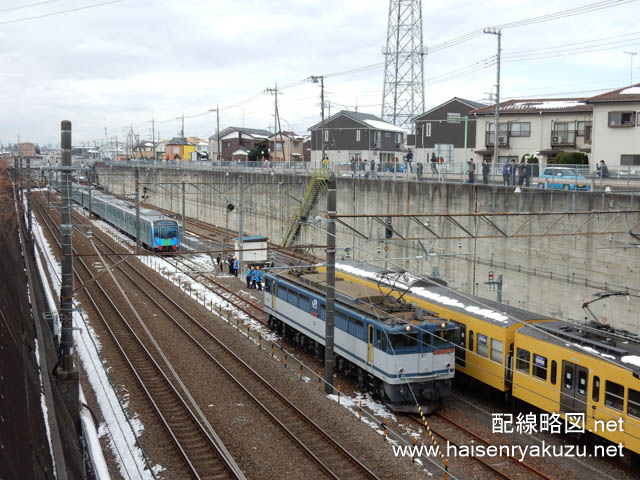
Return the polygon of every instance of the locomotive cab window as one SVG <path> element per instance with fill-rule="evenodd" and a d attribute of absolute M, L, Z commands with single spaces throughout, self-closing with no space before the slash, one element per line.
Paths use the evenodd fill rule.
<path fill-rule="evenodd" d="M 533 376 L 545 381 L 547 380 L 547 358 L 536 354 L 533 354 L 533 367 L 532 372 Z"/>
<path fill-rule="evenodd" d="M 627 414 L 640 420 L 640 391 L 634 390 L 630 388 L 629 393 L 627 409 Z"/>
<path fill-rule="evenodd" d="M 427 333 L 423 333 L 423 343 L 428 344 L 429 339 L 425 337 L 431 337 L 433 342 L 434 347 L 438 348 L 442 348 L 453 347 L 455 339 L 456 331 L 454 330 L 440 330 L 431 335 Z"/>
<path fill-rule="evenodd" d="M 599 402 L 600 384 L 600 380 L 598 376 L 594 376 L 593 379 L 593 383 L 592 398 L 593 402 Z"/>
<path fill-rule="evenodd" d="M 400 350 L 405 350 L 411 348 L 415 348 L 417 345 L 417 333 L 401 333 L 397 334 L 393 334 L 389 335 L 389 339 L 390 345 L 393 351 Z"/>
<path fill-rule="evenodd" d="M 605 383 L 605 404 L 606 406 L 616 410 L 622 411 L 623 407 L 624 399 L 624 387 L 618 384 L 607 380 Z"/>
<path fill-rule="evenodd" d="M 530 352 L 521 348 L 517 348 L 517 354 L 516 369 L 529 375 L 530 369 Z"/>

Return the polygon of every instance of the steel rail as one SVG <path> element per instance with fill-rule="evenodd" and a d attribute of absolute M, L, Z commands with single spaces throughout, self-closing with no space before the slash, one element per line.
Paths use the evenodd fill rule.
<path fill-rule="evenodd" d="M 133 265 L 127 264 L 139 277 L 185 317 L 209 340 L 212 340 L 223 349 L 215 357 L 172 315 L 144 288 L 127 273 L 122 266 L 118 267 L 140 291 L 147 295 L 148 299 L 182 330 L 193 343 L 225 372 L 255 403 L 303 449 L 327 474 L 334 478 L 340 478 L 327 463 L 327 458 L 321 459 L 319 455 L 314 452 L 323 447 L 310 447 L 300 438 L 300 433 L 296 434 L 287 426 L 260 400 L 232 372 L 219 361 L 220 353 L 226 353 L 228 357 L 264 387 L 265 391 L 273 397 L 295 415 L 297 419 L 302 419 L 306 425 L 324 440 L 324 446 L 328 445 L 359 470 L 366 478 L 377 479 L 376 475 L 349 452 L 335 439 L 331 436 L 308 416 L 294 405 L 288 399 L 211 332 L 195 318 L 187 312 L 161 289 L 149 280 L 147 276 Z M 328 455 L 329 459 L 335 460 L 335 456 Z M 348 478 L 352 478 L 353 471 Z"/>
<path fill-rule="evenodd" d="M 222 466 L 227 474 L 226 478 L 244 479 L 242 472 L 238 470 L 233 461 L 228 458 L 221 447 L 210 435 L 186 403 L 138 336 L 132 329 L 120 311 L 99 282 L 94 282 L 96 286 L 119 317 L 146 356 L 145 358 L 164 381 L 165 391 L 161 393 L 156 392 L 160 385 L 151 385 L 148 378 L 146 384 L 142 377 L 140 367 L 136 368 L 133 364 L 140 364 L 140 357 L 134 362 L 126 350 L 95 300 L 87 288 L 84 289 L 92 305 L 105 325 L 114 342 L 124 359 L 169 435 L 190 472 L 194 478 L 209 478 L 209 473 L 198 471 L 204 466 L 211 465 L 211 460 L 216 461 L 207 453 L 200 453 L 205 458 L 190 458 L 190 454 L 183 448 L 183 444 L 194 431 L 176 434 L 175 430 L 181 430 L 184 426 L 184 419 L 176 420 L 175 411 L 171 412 L 173 417 L 170 422 L 161 411 L 176 407 L 175 403 L 163 409 L 158 401 L 154 400 L 154 396 L 162 398 L 166 403 L 172 392 L 174 401 L 180 406 L 187 415 L 187 420 L 195 424 L 197 429 L 216 452 L 222 461 L 220 465 L 210 466 L 209 470 Z M 60 248 L 60 242 L 54 233 L 53 229 L 45 217 L 40 205 L 36 206 L 47 228 Z M 93 273 L 82 259 L 78 259 L 85 270 L 92 276 Z M 219 478 L 223 471 L 212 472 L 213 478 Z M 74 267 L 74 273 L 78 280 L 83 281 L 78 272 Z M 54 221 L 50 214 L 46 213 L 50 220 Z M 156 389 L 155 394 L 150 391 Z M 199 467 L 194 464 L 200 463 Z M 182 437 L 181 441 L 178 436 Z"/>

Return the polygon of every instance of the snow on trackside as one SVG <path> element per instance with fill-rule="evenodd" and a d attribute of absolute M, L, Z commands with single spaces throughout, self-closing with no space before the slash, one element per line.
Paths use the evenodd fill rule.
<path fill-rule="evenodd" d="M 143 453 L 138 447 L 137 438 L 144 428 L 141 422 L 135 418 L 127 419 L 125 412 L 121 408 L 116 395 L 112 388 L 99 355 L 99 342 L 95 333 L 89 324 L 85 323 L 77 303 L 74 305 L 73 320 L 75 342 L 78 354 L 86 372 L 88 380 L 94 391 L 105 421 L 99 426 L 99 435 L 104 436 L 108 433 L 107 443 L 112 452 L 121 474 L 125 478 L 134 478 L 149 479 L 153 478 L 153 474 L 145 468 L 145 463 Z M 45 294 L 51 311 L 57 311 L 55 296 L 51 290 L 60 291 L 61 267 L 47 240 L 43 235 L 41 227 L 38 222 L 34 221 L 33 226 L 35 239 L 41 252 L 45 257 L 48 268 L 49 275 L 44 271 L 37 255 L 36 256 L 39 272 L 43 279 L 49 277 L 51 288 L 48 282 L 44 282 Z M 156 474 L 165 469 L 161 465 L 154 465 L 153 470 Z"/>
<path fill-rule="evenodd" d="M 37 362 L 39 379 L 40 383 L 40 402 L 45 424 L 46 432 L 49 448 L 51 454 L 53 469 L 53 473 L 54 477 L 57 477 L 55 458 L 56 458 L 53 452 L 48 412 L 48 408 L 46 402 L 43 385 L 39 351 L 38 346 L 38 342 L 37 338 L 34 338 L 34 347 L 35 357 Z"/>

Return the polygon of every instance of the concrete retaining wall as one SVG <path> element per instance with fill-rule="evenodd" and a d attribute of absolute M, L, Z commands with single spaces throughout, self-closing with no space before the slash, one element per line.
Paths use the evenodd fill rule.
<path fill-rule="evenodd" d="M 496 238 L 433 240 L 434 236 L 413 220 L 396 218 L 393 222 L 395 231 L 409 238 L 419 238 L 431 254 L 427 260 L 417 257 L 425 254 L 417 240 L 401 241 L 396 234 L 388 244 L 389 267 L 397 266 L 430 275 L 436 270 L 455 289 L 492 299 L 497 297 L 484 286 L 489 270 L 504 277 L 503 301 L 508 304 L 560 318 L 582 319 L 585 315 L 580 305 L 597 291 L 629 289 L 631 298 L 615 297 L 594 304 L 593 309 L 599 317 L 616 326 L 640 333 L 637 313 L 640 303 L 635 295 L 640 295 L 640 250 L 634 245 L 640 242 L 627 233 L 596 235 L 566 235 L 571 226 L 582 226 L 581 231 L 640 231 L 638 214 L 619 214 L 614 211 L 640 208 L 638 195 L 550 191 L 530 189 L 516 195 L 511 188 L 486 186 L 341 177 L 338 181 L 338 214 L 513 212 L 581 212 L 606 211 L 611 213 L 592 217 L 570 213 L 560 219 L 557 215 L 532 217 L 491 217 L 503 231 L 546 236 L 503 239 L 497 230 L 478 217 L 455 217 L 467 231 Z M 226 204 L 238 205 L 237 172 L 205 171 L 177 171 L 173 169 L 141 169 L 141 182 L 154 182 L 150 203 L 179 213 L 181 208 L 181 181 L 187 182 L 186 215 L 224 227 L 226 223 Z M 279 243 L 298 202 L 303 197 L 308 177 L 259 172 L 244 172 L 244 233 L 264 235 Z M 354 247 L 353 254 L 356 259 L 376 259 L 381 266 L 384 262 L 383 225 L 371 219 L 344 220 L 363 235 L 338 224 L 338 247 Z M 116 194 L 134 192 L 134 177 L 132 168 L 114 168 L 98 170 L 100 182 Z M 303 226 L 295 243 L 325 245 L 326 237 L 321 224 Z M 429 223 L 429 228 L 441 237 L 466 235 L 447 218 L 422 218 Z M 321 193 L 309 218 L 324 216 L 326 209 L 326 194 Z M 229 229 L 237 231 L 237 209 L 228 216 Z"/>

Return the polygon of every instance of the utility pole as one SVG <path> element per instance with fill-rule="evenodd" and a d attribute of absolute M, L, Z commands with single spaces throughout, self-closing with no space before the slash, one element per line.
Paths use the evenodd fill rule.
<path fill-rule="evenodd" d="M 182 234 L 181 243 L 183 242 L 184 236 L 186 232 L 186 217 L 185 213 L 186 209 L 185 205 L 186 203 L 186 188 L 185 181 L 182 181 Z"/>
<path fill-rule="evenodd" d="M 630 85 L 633 85 L 633 64 L 634 58 L 637 54 L 637 52 L 624 51 L 623 53 L 629 55 L 630 59 Z"/>
<path fill-rule="evenodd" d="M 155 163 L 156 158 L 155 141 L 155 122 L 153 118 L 152 118 L 151 122 L 152 124 L 152 150 L 153 160 Z"/>
<path fill-rule="evenodd" d="M 184 114 L 182 114 L 181 117 L 177 117 L 177 119 L 181 119 L 181 138 L 184 138 Z"/>
<path fill-rule="evenodd" d="M 239 218 L 238 233 L 238 243 L 239 247 L 238 264 L 238 268 L 239 272 L 242 272 L 243 264 L 243 241 L 244 237 L 243 226 L 243 176 L 239 174 L 238 179 L 238 195 L 239 199 L 238 204 L 238 214 Z"/>
<path fill-rule="evenodd" d="M 217 104 L 215 109 L 211 109 L 208 111 L 212 112 L 215 111 L 216 113 L 216 131 L 217 147 L 216 160 L 220 161 L 221 157 L 221 152 L 220 147 L 221 149 L 220 133 L 219 112 L 219 105 Z"/>
<path fill-rule="evenodd" d="M 280 143 L 282 144 L 283 152 L 283 161 L 285 160 L 284 155 L 284 144 L 282 138 L 282 132 L 280 124 L 279 114 L 278 109 L 278 93 L 283 93 L 278 91 L 277 84 L 276 82 L 275 88 L 266 88 L 265 93 L 273 94 L 275 98 L 274 107 L 274 152 L 278 153 L 277 152 L 277 135 L 279 132 L 280 138 Z M 277 154 L 274 159 L 277 161 Z"/>
<path fill-rule="evenodd" d="M 493 164 L 498 166 L 499 132 L 500 134 L 499 125 L 499 115 L 500 93 L 500 77 L 501 55 L 501 30 L 493 28 L 485 28 L 482 33 L 496 35 L 497 37 L 497 78 L 495 100 L 495 118 L 494 141 Z"/>
<path fill-rule="evenodd" d="M 72 140 L 72 126 L 70 121 L 61 121 L 61 130 L 62 193 L 61 204 L 61 232 L 63 256 L 62 261 L 60 305 L 62 325 L 61 339 L 62 359 L 62 367 L 63 375 L 70 375 L 75 372 L 73 348 L 73 261 L 71 183 L 72 160 L 71 156 Z"/>
<path fill-rule="evenodd" d="M 140 213 L 139 190 L 139 177 L 140 175 L 139 168 L 135 168 L 135 192 L 136 214 L 136 222 L 135 226 L 136 230 L 136 239 L 137 249 L 141 250 L 142 246 L 141 237 Z"/>
<path fill-rule="evenodd" d="M 329 394 L 333 392 L 334 350 L 334 316 L 335 294 L 335 265 L 336 243 L 336 209 L 337 201 L 336 188 L 337 184 L 334 173 L 331 172 L 327 185 L 328 186 L 327 201 L 327 242 L 326 265 L 326 290 L 325 331 L 325 370 L 324 374 L 325 384 L 325 392 Z"/>
<path fill-rule="evenodd" d="M 28 234 L 31 239 L 32 236 L 32 227 L 31 204 L 31 172 L 30 157 L 27 157 L 26 161 L 27 175 L 27 204 L 28 226 Z"/>
<path fill-rule="evenodd" d="M 321 149 L 322 151 L 321 162 L 325 159 L 325 145 L 324 141 L 325 133 L 325 127 L 324 123 L 325 119 L 324 110 L 325 112 L 324 89 L 324 75 L 318 76 L 310 76 L 308 79 L 314 83 L 319 83 L 321 90 L 321 126 L 322 124 L 321 133 Z"/>

